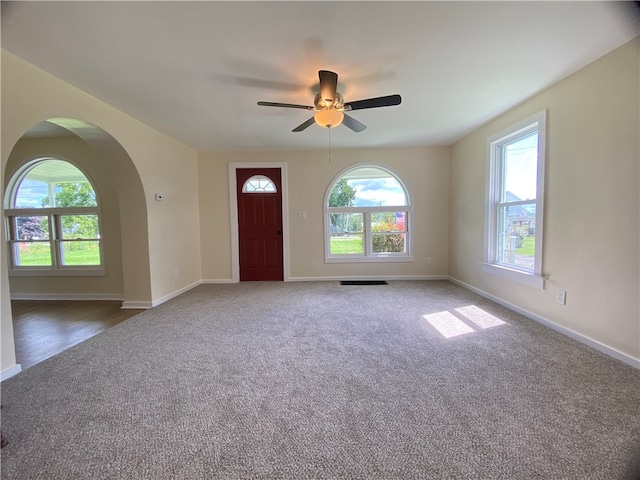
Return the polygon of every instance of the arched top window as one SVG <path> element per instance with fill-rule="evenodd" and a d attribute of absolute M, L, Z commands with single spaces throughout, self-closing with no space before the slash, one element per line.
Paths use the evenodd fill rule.
<path fill-rule="evenodd" d="M 382 206 L 408 206 L 408 198 L 405 188 L 396 176 L 388 170 L 375 166 L 361 166 L 349 170 L 338 178 L 334 184 L 328 199 L 328 207 L 359 207 Z"/>
<path fill-rule="evenodd" d="M 277 189 L 274 183 L 267 177 L 263 175 L 255 175 L 246 180 L 242 188 L 242 193 L 277 193 Z"/>
<path fill-rule="evenodd" d="M 327 193 L 325 207 L 325 258 L 327 262 L 352 262 L 411 261 L 410 202 L 408 192 L 399 178 L 388 169 L 373 165 L 362 165 L 350 169 L 339 175 L 331 185 Z"/>
<path fill-rule="evenodd" d="M 103 274 L 99 211 L 96 193 L 92 184 L 82 171 L 67 161 L 55 158 L 44 158 L 28 164 L 11 178 L 7 192 L 6 211 L 9 229 L 9 243 L 11 247 L 11 273 L 17 275 L 31 274 L 35 275 L 60 274 Z"/>
<path fill-rule="evenodd" d="M 9 204 L 9 208 L 49 208 L 72 207 L 97 207 L 97 202 L 95 192 L 91 183 L 79 169 L 67 161 L 56 159 L 46 159 L 37 162 L 26 168 L 17 176 Z"/>

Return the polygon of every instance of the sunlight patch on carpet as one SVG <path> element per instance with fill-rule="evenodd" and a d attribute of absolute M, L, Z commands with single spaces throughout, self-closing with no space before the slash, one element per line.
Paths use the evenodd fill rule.
<path fill-rule="evenodd" d="M 483 330 L 506 324 L 505 322 L 478 307 L 474 305 L 470 305 L 465 307 L 456 308 L 452 311 L 443 311 L 431 314 L 421 316 L 445 338 L 449 338 L 472 333 L 479 331 L 473 326 Z M 469 325 L 465 320 L 470 322 L 474 325 Z"/>
<path fill-rule="evenodd" d="M 445 338 L 450 338 L 466 334 L 473 333 L 475 330 L 451 313 L 447 311 L 444 311 L 422 316 L 430 324 Z"/>
<path fill-rule="evenodd" d="M 457 308 L 454 310 L 469 320 L 482 329 L 492 328 L 507 323 L 474 305 L 470 305 L 465 307 Z"/>

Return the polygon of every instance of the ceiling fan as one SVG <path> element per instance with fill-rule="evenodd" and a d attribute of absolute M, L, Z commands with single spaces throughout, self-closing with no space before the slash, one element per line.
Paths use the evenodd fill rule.
<path fill-rule="evenodd" d="M 320 92 L 314 97 L 314 106 L 258 101 L 258 105 L 265 106 L 311 110 L 317 112 L 311 118 L 292 130 L 292 132 L 300 132 L 311 126 L 314 122 L 322 127 L 333 128 L 343 124 L 355 132 L 362 132 L 367 126 L 345 113 L 349 111 L 398 105 L 401 103 L 401 96 L 397 94 L 387 96 L 372 98 L 345 103 L 343 97 L 337 90 L 337 84 L 338 74 L 325 70 L 319 70 Z"/>

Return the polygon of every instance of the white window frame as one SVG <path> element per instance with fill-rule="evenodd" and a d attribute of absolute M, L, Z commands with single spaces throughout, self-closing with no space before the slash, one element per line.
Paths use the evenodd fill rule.
<path fill-rule="evenodd" d="M 10 276 L 105 276 L 104 257 L 104 249 L 102 235 L 98 238 L 90 238 L 62 239 L 62 217 L 69 215 L 97 215 L 100 233 L 103 231 L 98 194 L 94 184 L 84 171 L 73 162 L 61 157 L 45 157 L 27 163 L 13 175 L 8 187 L 5 212 L 5 223 L 6 239 L 9 252 L 8 258 L 9 266 L 8 272 Z M 67 162 L 77 168 L 91 185 L 96 196 L 96 207 L 9 208 L 14 203 L 22 181 L 36 165 L 48 160 L 55 160 Z M 15 217 L 29 216 L 48 217 L 49 231 L 49 238 L 40 242 L 50 244 L 52 265 L 18 265 L 15 260 L 16 256 L 14 250 L 18 244 L 25 241 L 17 238 Z M 70 241 L 97 241 L 100 254 L 100 265 L 62 265 L 62 244 Z"/>
<path fill-rule="evenodd" d="M 487 142 L 488 148 L 488 170 L 486 190 L 485 231 L 485 256 L 482 264 L 484 272 L 495 275 L 540 289 L 544 289 L 544 278 L 542 270 L 544 196 L 545 161 L 546 145 L 546 119 L 547 111 L 543 110 L 490 137 Z M 538 151 L 537 170 L 535 232 L 534 236 L 535 240 L 534 266 L 532 270 L 504 264 L 499 262 L 497 249 L 498 207 L 501 201 L 502 187 L 501 177 L 503 170 L 502 166 L 503 158 L 501 147 L 535 131 L 538 131 Z"/>
<path fill-rule="evenodd" d="M 385 262 L 413 262 L 412 247 L 412 232 L 413 212 L 410 193 L 406 185 L 398 175 L 386 166 L 370 163 L 363 163 L 348 167 L 332 179 L 325 194 L 323 206 L 324 210 L 325 254 L 325 263 L 361 263 L 368 262 L 372 263 Z M 404 191 L 407 205 L 389 206 L 343 207 L 329 207 L 328 204 L 332 189 L 341 178 L 351 171 L 358 169 L 364 167 L 369 167 L 384 170 L 396 179 Z M 379 253 L 373 252 L 372 240 L 373 234 L 371 227 L 371 214 L 383 212 L 405 212 L 405 231 L 400 233 L 405 233 L 405 252 L 383 252 Z M 331 254 L 331 245 L 330 215 L 336 213 L 363 214 L 363 232 L 364 252 L 356 254 Z"/>

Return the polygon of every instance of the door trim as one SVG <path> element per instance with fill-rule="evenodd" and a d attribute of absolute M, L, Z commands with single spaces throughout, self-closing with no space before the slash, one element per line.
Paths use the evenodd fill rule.
<path fill-rule="evenodd" d="M 289 223 L 288 200 L 288 188 L 287 165 L 285 162 L 231 162 L 228 164 L 229 182 L 229 192 L 231 243 L 231 277 L 233 282 L 240 282 L 239 244 L 238 223 L 237 192 L 236 179 L 236 170 L 244 168 L 279 168 L 281 173 L 282 205 L 283 249 L 283 280 L 286 282 L 290 281 L 289 262 Z"/>

